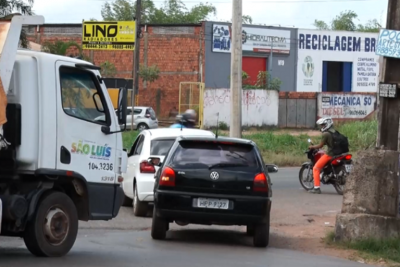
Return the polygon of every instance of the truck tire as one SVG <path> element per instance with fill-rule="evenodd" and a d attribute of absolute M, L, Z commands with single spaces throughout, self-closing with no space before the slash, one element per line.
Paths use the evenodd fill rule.
<path fill-rule="evenodd" d="M 78 228 L 78 216 L 76 208 L 73 202 L 66 194 L 59 192 L 51 191 L 43 196 L 38 204 L 32 220 L 28 222 L 27 226 L 24 233 L 24 242 L 30 252 L 36 256 L 41 257 L 61 257 L 65 255 L 70 251 L 74 244 L 77 236 Z"/>
<path fill-rule="evenodd" d="M 134 201 L 130 198 L 126 196 L 124 196 L 122 206 L 127 207 L 131 207 L 133 202 Z"/>

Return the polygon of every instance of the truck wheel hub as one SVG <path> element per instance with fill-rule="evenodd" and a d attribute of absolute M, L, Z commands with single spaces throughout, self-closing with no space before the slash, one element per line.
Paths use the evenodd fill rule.
<path fill-rule="evenodd" d="M 68 217 L 61 209 L 57 208 L 56 208 L 49 211 L 46 217 L 44 231 L 45 229 L 45 234 L 49 242 L 53 245 L 58 245 L 62 243 L 66 238 L 68 234 L 69 228 L 69 221 Z"/>

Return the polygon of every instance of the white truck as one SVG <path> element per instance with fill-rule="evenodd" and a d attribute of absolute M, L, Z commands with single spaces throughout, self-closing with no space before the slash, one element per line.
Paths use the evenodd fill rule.
<path fill-rule="evenodd" d="M 1 235 L 8 236 L 22 237 L 29 251 L 36 256 L 47 257 L 59 257 L 68 253 L 76 240 L 79 221 L 100 220 L 109 220 L 117 216 L 124 196 L 121 186 L 122 178 L 121 174 L 126 172 L 127 154 L 123 147 L 120 125 L 126 124 L 127 88 L 121 88 L 119 94 L 119 106 L 116 113 L 97 66 L 78 59 L 18 48 L 22 25 L 40 25 L 44 23 L 43 16 L 14 16 L 11 21 L 0 21 L 0 75 L 1 81 L 0 90 L 4 89 L 8 103 L 6 109 L 7 122 L 3 125 L 4 135 L 9 145 L 0 149 L 0 223 Z"/>

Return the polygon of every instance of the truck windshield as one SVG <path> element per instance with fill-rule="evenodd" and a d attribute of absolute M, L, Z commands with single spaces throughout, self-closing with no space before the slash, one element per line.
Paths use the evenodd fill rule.
<path fill-rule="evenodd" d="M 62 93 L 62 103 L 64 111 L 71 116 L 93 122 L 101 123 L 106 121 L 103 102 L 101 98 L 93 76 L 90 72 L 70 67 L 61 67 L 60 70 L 61 89 Z"/>

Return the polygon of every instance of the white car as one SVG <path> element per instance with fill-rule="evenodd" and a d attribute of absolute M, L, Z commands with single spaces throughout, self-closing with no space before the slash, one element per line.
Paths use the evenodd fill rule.
<path fill-rule="evenodd" d="M 156 116 L 155 112 L 151 107 L 135 106 L 134 109 L 134 114 L 133 129 L 135 129 L 141 131 L 147 129 L 154 129 L 158 128 L 158 120 Z M 127 123 L 126 128 L 131 130 L 132 126 L 132 107 L 127 107 L 127 120 L 126 118 Z M 102 115 L 95 118 L 96 121 L 105 121 L 105 115 Z M 73 110 L 69 112 L 71 112 L 75 113 L 75 111 Z M 121 127 L 123 128 L 123 124 Z"/>
<path fill-rule="evenodd" d="M 178 136 L 216 136 L 213 132 L 204 130 L 183 128 L 161 128 L 157 129 L 143 130 L 137 137 L 128 154 L 128 161 L 127 172 L 122 175 L 124 179 L 122 185 L 125 196 L 124 206 L 133 203 L 133 211 L 136 216 L 146 216 L 148 209 L 148 204 L 153 201 L 154 178 L 155 174 L 159 167 L 149 164 L 147 160 L 151 156 L 159 157 L 162 161 L 166 155 Z"/>

